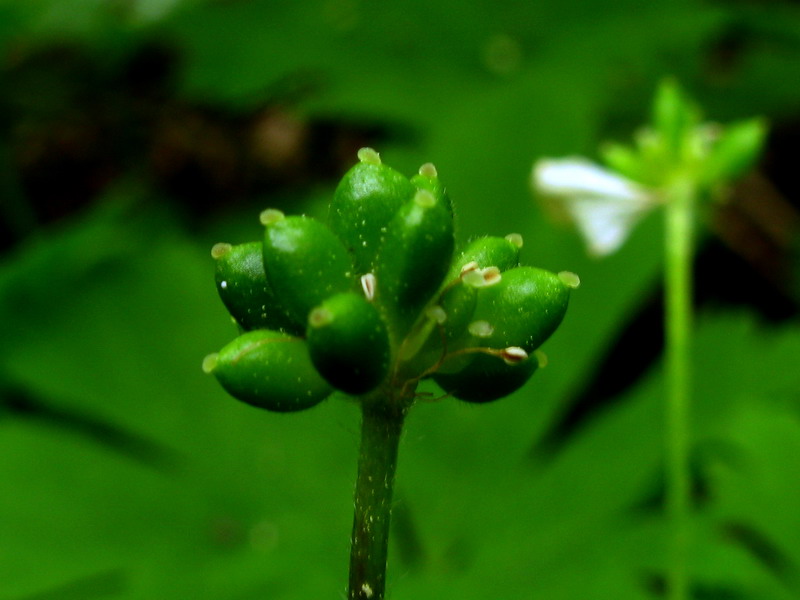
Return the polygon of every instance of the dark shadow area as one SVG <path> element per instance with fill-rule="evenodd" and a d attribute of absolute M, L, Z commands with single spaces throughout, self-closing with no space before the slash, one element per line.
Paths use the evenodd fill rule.
<path fill-rule="evenodd" d="M 127 458 L 161 471 L 173 472 L 179 469 L 182 461 L 175 451 L 142 435 L 129 431 L 122 427 L 102 420 L 95 416 L 54 406 L 44 399 L 35 396 L 20 388 L 6 388 L 0 394 L 0 414 L 7 419 L 22 419 L 48 427 L 54 427 L 73 434 Z"/>

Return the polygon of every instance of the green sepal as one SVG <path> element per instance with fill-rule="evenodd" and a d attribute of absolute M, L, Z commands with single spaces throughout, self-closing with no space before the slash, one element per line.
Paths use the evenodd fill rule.
<path fill-rule="evenodd" d="M 767 131 L 766 123 L 762 119 L 756 118 L 727 125 L 702 165 L 701 176 L 705 184 L 712 185 L 729 182 L 740 176 L 751 168 L 762 152 Z"/>
<path fill-rule="evenodd" d="M 217 290 L 222 301 L 232 316 L 243 330 L 265 329 L 286 330 L 296 334 L 301 332 L 286 316 L 279 307 L 274 292 L 267 281 L 263 263 L 263 246 L 261 242 L 252 242 L 239 245 L 217 244 L 211 252 L 216 261 L 215 277 Z"/>
<path fill-rule="evenodd" d="M 224 389 L 231 395 L 241 401 L 260 408 L 278 412 L 291 412 L 306 409 L 316 405 L 332 393 L 332 388 L 316 371 L 311 362 L 306 341 L 277 331 L 255 330 L 241 335 L 228 344 L 216 355 L 212 355 L 204 360 L 204 370 L 213 373 Z"/>
<path fill-rule="evenodd" d="M 415 189 L 407 177 L 395 170 L 381 163 L 375 152 L 362 149 L 359 154 L 363 161 L 354 166 L 344 175 L 336 189 L 329 210 L 329 223 L 331 228 L 342 241 L 353 257 L 356 273 L 361 275 L 372 271 L 375 257 L 381 243 L 385 228 L 403 204 L 413 197 Z"/>
<path fill-rule="evenodd" d="M 418 190 L 413 199 L 403 205 L 389 224 L 375 264 L 376 292 L 375 302 L 385 311 L 393 333 L 399 337 L 404 336 L 419 315 L 424 306 L 429 303 L 441 285 L 449 268 L 454 246 L 453 220 L 445 203 L 426 190 Z"/>
<path fill-rule="evenodd" d="M 305 216 L 284 217 L 275 210 L 275 216 L 266 222 L 263 252 L 264 266 L 268 281 L 285 313 L 294 324 L 305 331 L 309 311 L 330 295 L 349 290 L 353 283 L 353 268 L 349 254 L 340 241 L 323 223 Z"/>
<path fill-rule="evenodd" d="M 662 82 L 657 91 L 653 102 L 652 115 L 653 126 L 660 139 L 662 155 L 670 165 L 681 162 L 684 157 L 685 144 L 690 133 L 699 120 L 696 108 L 692 105 L 676 82 L 671 79 L 667 79 Z"/>
<path fill-rule="evenodd" d="M 524 385 L 538 368 L 538 361 L 534 355 L 515 365 L 506 364 L 501 358 L 482 354 L 478 354 L 470 363 L 468 368 L 456 374 L 436 373 L 433 378 L 444 391 L 458 399 L 475 403 L 483 403 L 499 399 L 512 393 Z"/>
<path fill-rule="evenodd" d="M 349 394 L 357 395 L 367 393 L 379 385 L 388 374 L 390 363 L 390 344 L 386 326 L 374 305 L 352 291 L 331 296 L 310 313 L 307 331 L 307 340 L 312 362 L 320 374 L 334 387 Z"/>
<path fill-rule="evenodd" d="M 603 161 L 610 169 L 634 181 L 638 182 L 645 183 L 648 175 L 646 166 L 642 158 L 632 147 L 617 143 L 609 142 L 604 144 L 600 149 L 600 154 Z"/>

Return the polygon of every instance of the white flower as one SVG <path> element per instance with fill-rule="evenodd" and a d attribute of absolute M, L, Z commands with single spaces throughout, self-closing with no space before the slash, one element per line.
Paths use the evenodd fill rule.
<path fill-rule="evenodd" d="M 570 157 L 561 159 L 542 159 L 534 165 L 531 183 L 534 190 L 544 199 L 558 203 L 568 214 L 579 230 L 593 255 L 603 256 L 614 252 L 623 244 L 632 229 L 651 208 L 658 204 L 655 192 L 580 157 Z"/>

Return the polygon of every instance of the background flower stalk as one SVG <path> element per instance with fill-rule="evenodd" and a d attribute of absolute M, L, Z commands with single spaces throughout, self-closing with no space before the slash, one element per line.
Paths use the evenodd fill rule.
<path fill-rule="evenodd" d="M 766 137 L 766 126 L 762 119 L 749 119 L 724 126 L 701 122 L 699 109 L 672 80 L 667 80 L 660 86 L 653 101 L 650 124 L 637 133 L 632 146 L 616 143 L 606 145 L 601 152 L 607 167 L 599 166 L 583 158 L 543 159 L 535 164 L 532 173 L 532 185 L 538 196 L 570 217 L 583 237 L 590 254 L 602 256 L 612 253 L 622 246 L 637 223 L 659 205 L 665 207 L 664 270 L 664 316 L 666 377 L 665 404 L 665 510 L 670 526 L 667 567 L 667 597 L 671 600 L 687 600 L 690 596 L 690 576 L 688 562 L 690 547 L 691 488 L 690 483 L 692 367 L 691 336 L 693 317 L 692 292 L 692 269 L 696 223 L 700 204 L 723 201 L 730 183 L 750 169 L 761 152 Z"/>

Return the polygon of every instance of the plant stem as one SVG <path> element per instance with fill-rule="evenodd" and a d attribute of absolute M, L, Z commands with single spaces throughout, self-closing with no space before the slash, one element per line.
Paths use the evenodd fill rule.
<path fill-rule="evenodd" d="M 402 400 L 394 403 L 393 398 L 367 398 L 362 405 L 362 431 L 354 507 L 354 519 L 352 533 L 348 600 L 384 600 L 385 581 L 393 486 L 397 460 L 398 448 L 405 412 Z"/>
<path fill-rule="evenodd" d="M 690 182 L 678 180 L 669 188 L 666 209 L 665 262 L 665 283 L 666 303 L 665 312 L 667 393 L 666 406 L 666 508 L 671 527 L 671 544 L 670 567 L 667 583 L 669 600 L 687 600 L 689 591 L 687 560 L 689 541 L 689 519 L 691 487 L 689 460 L 689 411 L 691 387 L 690 336 L 692 317 L 692 272 L 693 246 L 692 241 L 695 191 Z"/>

